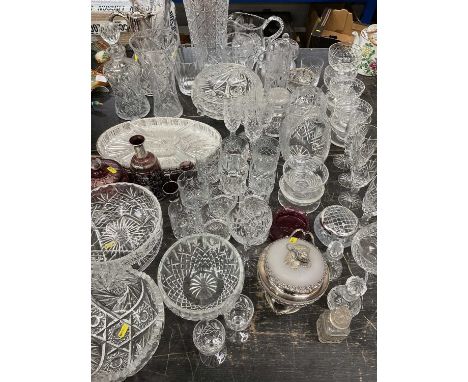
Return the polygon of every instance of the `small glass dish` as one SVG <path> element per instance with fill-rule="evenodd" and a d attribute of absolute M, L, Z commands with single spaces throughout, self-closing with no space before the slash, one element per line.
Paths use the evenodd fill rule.
<path fill-rule="evenodd" d="M 211 234 L 206 233 L 187 236 L 179 240 L 170 247 L 163 256 L 159 264 L 157 278 L 165 304 L 173 313 L 185 319 L 196 321 L 215 318 L 233 306 L 237 300 L 242 290 L 244 279 L 244 270 L 241 257 L 233 245 L 223 238 Z"/>
<path fill-rule="evenodd" d="M 93 270 L 91 285 L 91 377 L 93 382 L 103 381 L 114 382 L 122 381 L 138 372 L 151 358 L 158 346 L 164 324 L 164 309 L 163 300 L 158 287 L 151 277 L 142 272 L 137 271 L 129 267 L 111 264 Z"/>
<path fill-rule="evenodd" d="M 95 188 L 91 192 L 91 260 L 94 267 L 102 263 L 134 266 L 133 267 L 142 271 L 151 263 L 159 251 L 163 236 L 162 223 L 162 212 L 157 198 L 147 189 L 139 185 L 127 183 L 115 183 Z"/>
<path fill-rule="evenodd" d="M 354 259 L 359 266 L 368 273 L 375 274 L 377 273 L 377 223 L 375 222 L 360 229 L 353 238 L 351 245 L 351 251 Z"/>

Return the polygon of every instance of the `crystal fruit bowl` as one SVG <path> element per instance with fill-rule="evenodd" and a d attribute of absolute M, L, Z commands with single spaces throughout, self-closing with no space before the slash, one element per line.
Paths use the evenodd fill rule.
<path fill-rule="evenodd" d="M 127 267 L 111 265 L 97 269 L 92 272 L 91 305 L 91 370 L 93 382 L 102 381 L 111 382 L 122 381 L 138 372 L 149 360 L 157 349 L 163 328 L 164 322 L 164 308 L 161 294 L 155 282 L 146 274 Z"/>
<path fill-rule="evenodd" d="M 204 319 L 212 319 L 226 311 L 231 309 L 237 300 L 242 290 L 244 279 L 244 270 L 241 258 L 234 246 L 226 240 L 218 236 L 204 233 L 187 236 L 174 243 L 165 253 L 159 265 L 157 279 L 165 304 L 172 312 L 183 318 L 196 321 Z"/>
<path fill-rule="evenodd" d="M 127 183 L 115 183 L 93 189 L 91 193 L 91 255 L 93 266 L 98 266 L 104 263 L 110 264 L 129 265 L 139 270 L 144 270 L 152 261 L 159 251 L 163 236 L 162 225 L 162 212 L 157 198 L 147 189 L 139 185 Z"/>

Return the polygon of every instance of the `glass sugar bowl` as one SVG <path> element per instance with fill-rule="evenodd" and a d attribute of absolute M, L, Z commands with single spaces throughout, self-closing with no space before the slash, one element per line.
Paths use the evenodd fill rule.
<path fill-rule="evenodd" d="M 293 232 L 291 236 L 275 241 L 265 248 L 259 259 L 257 269 L 259 282 L 265 293 L 266 299 L 273 311 L 277 314 L 290 314 L 298 311 L 304 306 L 314 303 L 326 292 L 329 282 L 329 270 L 320 250 L 316 247 L 311 233 L 298 229 Z M 293 236 L 299 232 L 311 238 L 312 243 Z"/>

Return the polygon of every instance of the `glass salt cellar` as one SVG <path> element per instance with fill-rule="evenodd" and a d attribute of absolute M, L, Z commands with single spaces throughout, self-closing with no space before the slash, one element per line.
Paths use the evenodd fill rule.
<path fill-rule="evenodd" d="M 91 188 L 95 188 L 101 186 L 112 183 L 123 182 L 128 182 L 128 176 L 125 170 L 121 167 L 119 163 L 113 160 L 109 159 L 102 159 L 98 157 L 91 157 Z"/>
<path fill-rule="evenodd" d="M 142 118 L 148 114 L 150 110 L 150 105 L 145 95 L 142 91 L 140 85 L 140 67 L 132 60 L 125 56 L 125 49 L 120 46 L 114 50 L 111 58 L 104 66 L 103 73 L 110 82 L 114 95 L 116 113 L 120 119 L 131 120 Z"/>
<path fill-rule="evenodd" d="M 352 318 L 351 312 L 349 310 L 346 306 L 341 306 L 332 310 L 327 310 L 320 315 L 317 321 L 317 332 L 319 341 L 323 343 L 339 343 L 346 339 L 350 332 L 350 328 L 349 328 Z"/>
<path fill-rule="evenodd" d="M 160 164 L 158 158 L 152 153 L 145 150 L 144 144 L 145 138 L 141 135 L 135 135 L 130 138 L 129 141 L 133 146 L 135 151 L 130 163 L 130 168 L 134 178 L 134 182 L 147 188 L 154 193 L 159 200 L 164 199 L 164 194 L 162 190 L 163 184 L 163 176 Z"/>
<path fill-rule="evenodd" d="M 216 367 L 222 364 L 227 359 L 227 351 L 225 341 L 226 336 L 224 326 L 216 318 L 211 320 L 203 320 L 198 322 L 195 326 L 193 332 L 193 343 L 200 353 L 200 359 L 203 364 L 209 367 Z"/>
<path fill-rule="evenodd" d="M 353 317 L 357 315 L 361 309 L 362 303 L 361 298 L 367 290 L 366 281 L 358 276 L 350 276 L 347 280 L 345 285 L 340 285 L 336 286 L 330 290 L 327 296 L 327 302 L 329 309 L 335 309 L 341 306 L 346 306 L 350 311 Z"/>

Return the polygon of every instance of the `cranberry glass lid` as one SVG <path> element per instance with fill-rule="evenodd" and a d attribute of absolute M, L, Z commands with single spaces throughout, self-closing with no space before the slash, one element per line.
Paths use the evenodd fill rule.
<path fill-rule="evenodd" d="M 302 212 L 294 209 L 286 208 L 279 208 L 276 212 L 273 218 L 273 222 L 270 231 L 270 240 L 278 240 L 284 237 L 291 235 L 293 231 L 297 229 L 301 229 L 305 231 L 309 231 L 309 222 L 306 215 Z"/>

